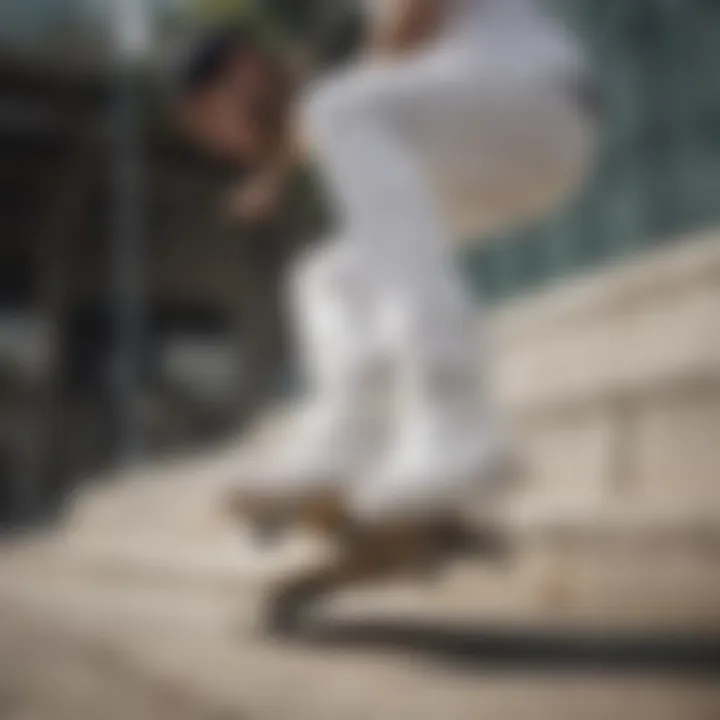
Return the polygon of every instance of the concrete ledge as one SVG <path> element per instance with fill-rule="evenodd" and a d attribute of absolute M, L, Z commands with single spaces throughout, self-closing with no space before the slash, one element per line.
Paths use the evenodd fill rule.
<path fill-rule="evenodd" d="M 499 354 L 496 377 L 504 401 L 515 412 L 530 413 L 637 392 L 651 392 L 670 384 L 708 384 L 720 389 L 720 233 L 702 235 L 669 248 L 649 252 L 629 264 L 584 277 L 547 293 L 518 301 L 498 311 L 491 326 L 495 347 Z"/>
<path fill-rule="evenodd" d="M 720 229 L 699 233 L 663 248 L 649 249 L 625 264 L 615 265 L 571 279 L 560 286 L 506 303 L 496 312 L 497 328 L 504 343 L 519 342 L 523 344 L 545 334 L 548 328 L 563 332 L 571 325 L 583 324 L 589 317 L 627 311 L 636 303 L 642 304 L 647 298 L 676 293 L 698 285 L 717 284 L 720 280 Z"/>
<path fill-rule="evenodd" d="M 529 466 L 528 490 L 520 504 L 525 515 L 565 523 L 572 518 L 633 518 L 630 525 L 649 515 L 677 518 L 682 525 L 695 522 L 700 516 L 720 522 L 720 232 L 700 234 L 674 246 L 648 252 L 631 263 L 587 276 L 556 290 L 514 303 L 495 314 L 492 325 L 498 354 L 496 373 L 498 392 L 517 432 Z"/>

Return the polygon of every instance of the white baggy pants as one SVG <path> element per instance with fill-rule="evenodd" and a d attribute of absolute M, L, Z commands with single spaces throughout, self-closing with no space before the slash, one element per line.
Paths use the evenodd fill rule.
<path fill-rule="evenodd" d="M 400 388 L 396 431 L 381 459 L 365 477 L 353 477 L 350 493 L 356 513 L 365 516 L 458 504 L 489 467 L 497 445 L 487 396 L 482 385 L 482 359 L 478 345 L 476 312 L 453 268 L 452 245 L 456 232 L 487 233 L 551 210 L 581 179 L 592 148 L 593 124 L 572 94 L 582 68 L 577 54 L 561 35 L 540 26 L 534 30 L 481 31 L 443 38 L 432 47 L 389 64 L 357 66 L 331 77 L 309 91 L 304 108 L 305 128 L 341 220 L 337 238 L 315 254 L 297 273 L 295 301 L 305 354 L 316 387 L 315 440 L 315 455 L 334 456 L 334 469 L 340 470 L 348 449 L 362 434 L 355 426 L 369 392 L 369 369 L 383 356 L 394 361 Z"/>

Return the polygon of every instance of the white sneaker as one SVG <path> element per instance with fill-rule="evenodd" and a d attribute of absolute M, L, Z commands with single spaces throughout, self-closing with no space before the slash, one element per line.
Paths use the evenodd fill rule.
<path fill-rule="evenodd" d="M 352 513 L 359 519 L 371 521 L 394 516 L 407 517 L 436 515 L 494 503 L 516 487 L 519 476 L 519 466 L 507 443 L 501 440 L 498 432 L 487 423 L 476 422 L 454 433 L 408 433 L 378 468 L 364 476 L 352 489 L 349 505 Z"/>
<path fill-rule="evenodd" d="M 287 501 L 302 500 L 320 494 L 343 491 L 352 480 L 367 470 L 368 465 L 376 459 L 381 447 L 384 422 L 369 413 L 347 407 L 328 407 L 316 403 L 300 408 L 280 440 L 255 458 L 250 459 L 238 471 L 233 485 L 235 490 L 272 501 Z"/>

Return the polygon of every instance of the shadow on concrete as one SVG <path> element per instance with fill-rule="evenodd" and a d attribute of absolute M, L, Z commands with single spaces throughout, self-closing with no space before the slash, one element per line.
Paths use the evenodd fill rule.
<path fill-rule="evenodd" d="M 720 677 L 720 635 L 613 635 L 597 632 L 570 631 L 561 633 L 529 629 L 461 624 L 450 625 L 400 620 L 391 621 L 314 623 L 306 628 L 297 639 L 305 644 L 336 649 L 375 650 L 405 653 L 481 671 L 594 672 L 672 673 Z"/>

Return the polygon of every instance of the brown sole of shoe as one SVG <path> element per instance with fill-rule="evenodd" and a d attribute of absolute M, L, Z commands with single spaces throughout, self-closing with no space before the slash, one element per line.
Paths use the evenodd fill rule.
<path fill-rule="evenodd" d="M 293 528 L 304 528 L 323 535 L 335 536 L 341 534 L 346 524 L 346 515 L 343 503 L 338 494 L 325 492 L 301 499 L 288 497 L 278 498 L 265 496 L 261 494 L 239 489 L 232 489 L 222 500 L 223 511 L 228 514 L 235 522 L 251 527 L 254 536 L 265 540 L 279 539 Z"/>

